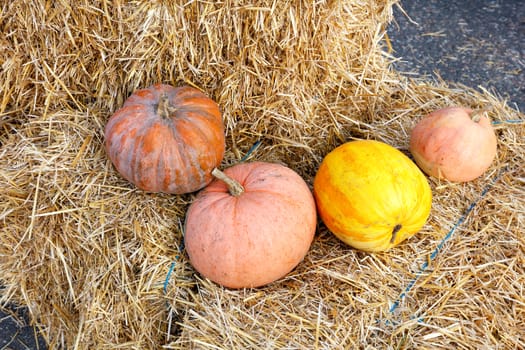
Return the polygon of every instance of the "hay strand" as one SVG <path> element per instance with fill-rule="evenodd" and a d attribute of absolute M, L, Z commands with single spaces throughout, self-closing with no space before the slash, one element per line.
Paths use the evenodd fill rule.
<path fill-rule="evenodd" d="M 463 86 L 405 78 L 392 70 L 385 30 L 397 1 L 257 1 L 183 1 L 114 2 L 81 0 L 56 2 L 23 0 L 2 3 L 0 18 L 2 32 L 0 62 L 0 280 L 3 285 L 0 302 L 24 304 L 51 349 L 265 349 L 288 348 L 525 348 L 525 259 L 525 192 L 523 115 L 508 107 L 501 99 L 487 91 L 476 92 Z M 195 194 L 175 196 L 142 192 L 121 178 L 108 160 L 103 147 L 103 130 L 107 119 L 134 90 L 156 83 L 189 84 L 207 92 L 222 107 L 228 144 L 223 166 L 253 159 L 286 163 L 310 183 L 323 156 L 335 146 L 352 139 L 378 139 L 407 152 L 409 130 L 428 111 L 455 104 L 488 111 L 498 135 L 498 157 L 484 177 L 465 185 L 430 180 L 434 196 L 430 221 L 414 238 L 384 254 L 365 254 L 343 245 L 320 224 L 313 246 L 303 262 L 284 279 L 260 289 L 232 291 L 204 280 L 193 270 L 181 246 L 185 211 Z M 447 239 L 447 254 L 431 255 L 456 221 L 501 169 L 508 169 L 463 220 L 461 232 Z M 416 275 L 418 281 L 396 306 L 396 325 L 377 324 L 377 320 L 391 319 L 390 308 Z M 430 261 L 419 276 L 420 261 Z M 424 323 L 410 317 L 425 314 Z"/>

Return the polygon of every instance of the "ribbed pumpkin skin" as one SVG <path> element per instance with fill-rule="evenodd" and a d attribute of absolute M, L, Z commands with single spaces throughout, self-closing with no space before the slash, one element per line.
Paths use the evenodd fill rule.
<path fill-rule="evenodd" d="M 282 278 L 292 270 L 302 261 L 309 249 L 315 233 L 317 219 L 314 198 L 309 188 L 302 178 L 290 168 L 277 164 L 262 162 L 240 163 L 223 171 L 224 173 L 241 184 L 246 191 L 236 198 L 230 194 L 224 182 L 217 179 L 201 191 L 188 209 L 185 225 L 185 246 L 192 265 L 200 274 L 221 285 L 231 288 L 248 288 L 262 286 Z"/>
<path fill-rule="evenodd" d="M 393 147 L 379 141 L 361 140 L 348 142 L 331 151 L 323 160 L 314 179 L 314 193 L 319 215 L 328 229 L 344 242 L 357 249 L 373 252 L 388 250 L 419 231 L 426 221 L 430 213 L 432 198 L 431 190 L 426 178 L 416 165 L 405 155 Z"/>
<path fill-rule="evenodd" d="M 187 86 L 175 88 L 169 85 L 159 84 L 135 92 L 125 102 L 123 106 L 112 115 L 105 128 L 105 147 L 109 157 L 119 173 L 126 179 L 142 190 L 178 194 L 193 192 L 204 187 L 212 180 L 211 171 L 220 164 L 224 156 L 225 144 L 224 128 L 220 111 L 216 103 L 198 90 Z M 167 118 L 162 117 L 157 108 L 163 93 L 167 96 L 169 102 L 173 109 Z"/>

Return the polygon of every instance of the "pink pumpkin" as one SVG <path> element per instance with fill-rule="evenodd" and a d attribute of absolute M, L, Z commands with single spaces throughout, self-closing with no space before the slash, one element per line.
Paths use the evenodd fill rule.
<path fill-rule="evenodd" d="M 185 246 L 193 267 L 205 277 L 221 285 L 232 288 L 259 287 L 280 279 L 294 269 L 305 256 L 312 242 L 316 228 L 316 208 L 313 196 L 308 186 L 298 174 L 289 168 L 282 165 L 262 162 L 242 163 L 226 169 L 223 174 L 215 169 L 213 173 L 218 178 L 201 191 L 188 209 L 185 226 Z"/>
<path fill-rule="evenodd" d="M 489 119 L 485 116 L 471 117 L 472 109 L 457 107 L 449 107 L 434 111 L 421 120 L 411 132 L 410 145 L 410 150 L 416 162 L 425 173 L 432 176 L 458 182 L 464 182 L 473 180 L 482 175 L 490 166 L 496 156 L 497 148 L 497 139 Z"/>

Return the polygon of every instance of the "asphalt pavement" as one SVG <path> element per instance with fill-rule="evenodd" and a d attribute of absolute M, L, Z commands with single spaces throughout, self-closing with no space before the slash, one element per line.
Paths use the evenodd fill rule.
<path fill-rule="evenodd" d="M 508 106 L 525 113 L 525 0 L 401 0 L 402 10 L 396 6 L 394 11 L 395 19 L 388 30 L 395 56 L 401 59 L 395 63 L 396 69 L 409 75 L 458 83 L 479 90 L 484 89 L 507 101 Z M 38 335 L 38 331 L 28 324 L 27 310 L 11 305 L 0 308 L 0 350 L 46 350 L 45 342 Z"/>
<path fill-rule="evenodd" d="M 503 100 L 511 107 L 525 113 L 525 0 L 401 0 L 402 9 L 394 7 L 394 21 L 387 30 L 391 40 L 395 57 L 402 59 L 394 65 L 396 69 L 409 75 L 422 76 L 431 80 L 439 80 L 439 77 L 447 82 L 460 84 L 479 90 L 486 90 Z"/>

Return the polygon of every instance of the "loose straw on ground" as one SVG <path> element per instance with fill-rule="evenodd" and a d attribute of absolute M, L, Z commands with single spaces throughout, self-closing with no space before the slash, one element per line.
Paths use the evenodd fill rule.
<path fill-rule="evenodd" d="M 397 1 L 259 1 L 229 0 L 221 2 L 199 1 L 110 2 L 102 0 L 75 0 L 50 3 L 43 0 L 3 1 L 0 14 L 1 43 L 0 70 L 0 281 L 3 285 L 0 300 L 27 306 L 32 319 L 52 349 L 179 349 L 380 348 L 525 348 L 525 252 L 524 125 L 506 122 L 525 118 L 488 91 L 474 91 L 463 86 L 404 78 L 392 69 L 393 56 L 385 48 L 385 30 Z M 141 192 L 119 176 L 105 155 L 103 131 L 108 118 L 134 90 L 154 83 L 187 84 L 200 88 L 220 104 L 226 128 L 227 152 L 222 167 L 236 163 L 260 140 L 257 150 L 248 160 L 283 162 L 300 174 L 310 185 L 321 158 L 336 146 L 351 139 L 376 139 L 407 151 L 409 130 L 425 113 L 443 106 L 462 105 L 475 109 L 490 107 L 489 117 L 497 123 L 498 157 L 484 177 L 465 185 L 430 180 L 434 196 L 430 220 L 416 236 L 385 254 L 366 254 L 343 245 L 320 223 L 314 242 L 304 261 L 284 279 L 261 289 L 235 291 L 222 288 L 196 275 L 180 246 L 185 213 L 195 194 L 176 196 Z M 388 309 L 420 269 L 418 262 L 427 259 L 461 214 L 501 168 L 508 169 L 462 223 L 462 234 L 448 239 L 447 254 L 438 255 L 396 311 L 400 325 L 375 332 L 377 319 L 388 318 Z M 425 324 L 410 321 L 410 315 L 421 315 L 424 310 Z"/>

